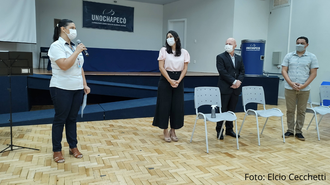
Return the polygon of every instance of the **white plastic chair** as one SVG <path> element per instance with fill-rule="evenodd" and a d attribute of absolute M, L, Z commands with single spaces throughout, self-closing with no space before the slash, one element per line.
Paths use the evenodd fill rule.
<path fill-rule="evenodd" d="M 308 130 L 309 126 L 310 126 L 313 119 L 315 118 L 316 128 L 318 136 L 318 140 L 320 140 L 319 129 L 319 125 L 324 115 L 329 114 L 330 114 L 330 107 L 328 106 L 324 106 L 323 104 L 323 100 L 330 100 L 330 85 L 321 85 L 320 88 L 320 100 L 321 106 L 317 107 L 313 107 L 311 101 L 311 96 L 309 96 L 309 98 L 308 102 L 310 105 L 311 106 L 306 108 L 306 112 L 314 114 L 306 130 Z M 321 117 L 318 123 L 317 119 L 317 114 L 320 114 L 321 116 Z"/>
<path fill-rule="evenodd" d="M 235 125 L 236 131 L 237 134 L 237 119 L 236 114 L 230 111 L 222 113 L 221 110 L 221 98 L 220 91 L 218 87 L 196 87 L 194 90 L 194 103 L 196 111 L 196 117 L 194 126 L 191 137 L 190 142 L 192 142 L 192 140 L 196 125 L 198 119 L 204 119 L 205 128 L 206 144 L 207 153 L 209 153 L 208 145 L 207 126 L 206 121 L 216 122 L 223 121 L 235 121 Z M 211 118 L 211 114 L 205 114 L 201 112 L 198 112 L 198 108 L 204 105 L 217 105 L 220 111 L 220 113 L 216 113 L 216 118 Z M 237 149 L 239 149 L 238 136 L 236 135 Z M 223 128 L 224 122 L 221 129 L 220 133 L 222 132 Z M 211 111 L 211 106 L 210 109 Z"/>
<path fill-rule="evenodd" d="M 245 113 L 245 114 L 239 133 L 239 135 L 241 131 L 245 120 L 247 115 L 254 115 L 256 119 L 257 130 L 258 134 L 258 144 L 260 147 L 260 136 L 263 132 L 269 117 L 275 116 L 276 117 L 281 117 L 282 131 L 283 142 L 285 143 L 284 129 L 283 122 L 283 114 L 280 109 L 276 108 L 268 109 L 265 108 L 265 105 L 264 90 L 262 86 L 244 86 L 246 87 L 242 87 L 242 92 L 243 106 Z M 263 104 L 263 110 L 256 110 L 250 109 L 246 110 L 246 105 L 250 103 L 254 103 Z M 259 128 L 258 117 L 263 117 L 267 118 L 262 130 L 261 134 L 259 136 Z"/>

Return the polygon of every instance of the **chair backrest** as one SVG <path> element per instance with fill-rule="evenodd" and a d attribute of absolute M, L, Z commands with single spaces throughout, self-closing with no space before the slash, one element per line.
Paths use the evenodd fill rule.
<path fill-rule="evenodd" d="M 205 105 L 216 105 L 220 108 L 219 109 L 221 113 L 221 100 L 220 89 L 217 87 L 196 87 L 194 90 L 194 101 L 196 112 L 198 108 L 199 107 Z"/>
<path fill-rule="evenodd" d="M 330 85 L 321 85 L 320 88 L 320 96 L 321 104 L 323 107 L 323 101 L 326 100 L 330 100 Z"/>
<path fill-rule="evenodd" d="M 49 48 L 50 47 L 40 47 L 40 52 L 48 52 Z"/>
<path fill-rule="evenodd" d="M 40 53 L 39 57 L 42 58 L 47 58 L 48 57 L 48 53 L 49 47 L 40 47 Z"/>
<path fill-rule="evenodd" d="M 246 112 L 246 105 L 249 103 L 254 103 L 263 104 L 264 109 L 265 111 L 265 103 L 264 90 L 262 86 L 246 86 L 242 87 L 242 99 L 244 111 Z"/>

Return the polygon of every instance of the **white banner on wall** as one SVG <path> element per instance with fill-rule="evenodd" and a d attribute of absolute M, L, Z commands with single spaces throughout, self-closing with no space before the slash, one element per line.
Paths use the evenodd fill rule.
<path fill-rule="evenodd" d="M 0 23 L 1 27 L 0 32 L 0 41 L 9 42 L 32 43 L 36 43 L 36 17 L 35 4 L 35 0 L 0 0 Z"/>

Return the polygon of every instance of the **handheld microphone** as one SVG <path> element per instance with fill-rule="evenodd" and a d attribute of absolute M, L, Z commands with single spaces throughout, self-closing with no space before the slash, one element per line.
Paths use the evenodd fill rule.
<path fill-rule="evenodd" d="M 87 58 L 89 56 L 89 52 L 88 54 L 87 50 L 83 50 L 83 52 Z M 82 43 L 81 40 L 78 39 L 77 42 L 78 44 Z"/>

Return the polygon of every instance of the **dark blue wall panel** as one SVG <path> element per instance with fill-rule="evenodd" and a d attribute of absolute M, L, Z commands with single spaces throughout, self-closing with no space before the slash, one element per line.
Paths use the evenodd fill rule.
<path fill-rule="evenodd" d="M 10 110 L 9 109 L 10 102 L 9 101 L 9 92 L 7 88 L 9 88 L 9 78 L 6 76 L 0 76 L 0 114 L 9 113 Z"/>
<path fill-rule="evenodd" d="M 263 86 L 265 92 L 265 96 L 266 104 L 274 105 L 278 105 L 278 91 L 279 77 L 275 76 L 265 77 L 267 76 L 260 76 L 256 77 L 245 77 L 244 82 L 243 80 L 242 86 Z M 158 85 L 159 76 L 137 76 L 139 75 L 133 76 L 128 75 L 126 76 L 91 76 L 87 75 L 86 78 L 90 80 L 97 80 L 102 81 L 122 83 L 135 84 L 140 85 L 153 86 L 157 87 Z M 184 82 L 185 88 L 193 88 L 201 86 L 217 86 L 218 80 L 218 76 L 186 76 Z"/>
<path fill-rule="evenodd" d="M 92 71 L 113 72 L 155 72 L 159 71 L 158 63 L 157 59 L 160 51 L 136 50 L 114 49 L 90 48 L 88 48 L 88 53 L 89 51 L 90 56 L 84 58 L 84 67 L 83 67 L 85 71 Z"/>
<path fill-rule="evenodd" d="M 130 100 L 92 105 L 86 107 L 84 118 L 77 117 L 77 121 L 88 121 L 108 119 L 117 119 L 141 117 L 153 117 L 155 109 L 157 92 L 157 88 L 159 76 L 88 76 L 87 79 L 94 95 L 100 95 L 117 96 L 133 98 L 133 100 Z M 15 125 L 34 124 L 44 124 L 51 123 L 54 115 L 54 110 L 48 110 L 28 112 L 23 112 L 29 110 L 29 99 L 28 88 L 35 90 L 29 92 L 37 93 L 39 89 L 47 93 L 49 89 L 49 83 L 51 76 L 47 75 L 34 75 L 30 76 L 12 76 L 13 112 L 21 112 L 23 113 L 14 113 L 13 118 Z M 185 79 L 185 115 L 195 114 L 193 95 L 193 88 L 200 86 L 217 86 L 218 76 L 187 76 Z M 278 89 L 279 77 L 269 77 L 261 76 L 259 77 L 246 77 L 243 82 L 242 86 L 253 85 L 264 86 L 266 102 L 266 104 L 277 105 L 278 95 Z M 0 120 L 1 126 L 9 124 L 9 114 L 2 113 L 9 113 L 9 93 L 7 89 L 9 86 L 9 77 L 0 76 Z M 236 108 L 236 112 L 243 111 L 242 101 L 240 97 Z M 210 112 L 210 107 L 206 107 L 202 112 Z M 249 105 L 250 108 L 256 109 L 256 105 Z"/>
<path fill-rule="evenodd" d="M 91 121 L 95 121 L 104 120 L 104 109 L 98 104 L 94 104 L 96 105 L 88 105 L 85 107 L 83 117 L 81 117 L 81 108 L 78 114 L 77 121 L 80 122 Z"/>
<path fill-rule="evenodd" d="M 29 104 L 28 91 L 27 80 L 28 76 L 12 76 L 11 84 L 12 88 L 12 94 L 13 112 L 18 112 L 29 111 Z"/>
<path fill-rule="evenodd" d="M 12 101 L 12 112 L 19 112 L 28 111 L 29 109 L 28 86 L 27 88 L 27 76 L 10 76 L 12 77 L 5 76 L 1 76 L 0 79 L 0 109 L 0 114 L 7 113 L 11 112 L 10 111 L 10 95 L 8 89 L 9 88 L 11 83 Z"/>

